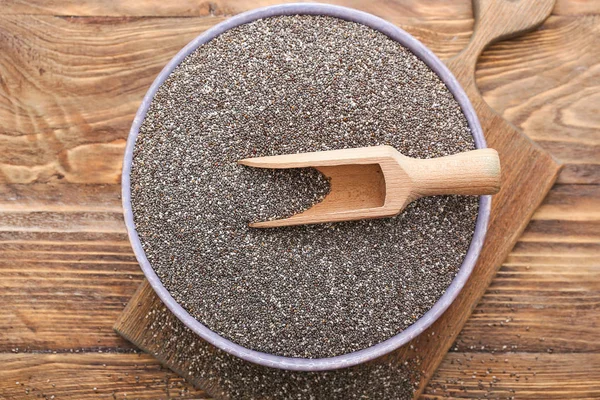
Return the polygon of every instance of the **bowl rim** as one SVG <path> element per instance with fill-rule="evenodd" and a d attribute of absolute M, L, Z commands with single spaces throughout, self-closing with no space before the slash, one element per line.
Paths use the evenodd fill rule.
<path fill-rule="evenodd" d="M 456 276 L 440 299 L 420 318 L 407 328 L 390 338 L 365 349 L 333 357 L 312 359 L 287 357 L 270 354 L 246 348 L 219 335 L 194 318 L 174 299 L 163 285 L 147 259 L 135 227 L 131 205 L 130 176 L 135 143 L 141 126 L 154 95 L 170 74 L 186 57 L 198 48 L 229 29 L 263 18 L 287 15 L 318 15 L 334 17 L 368 26 L 386 35 L 409 49 L 432 69 L 446 85 L 459 104 L 467 120 L 477 149 L 486 148 L 486 142 L 476 113 L 463 89 L 448 68 L 423 44 L 408 33 L 385 20 L 368 13 L 345 7 L 316 3 L 293 3 L 263 7 L 239 14 L 216 25 L 198 36 L 176 54 L 158 75 L 145 95 L 132 124 L 125 149 L 122 176 L 122 201 L 127 232 L 135 255 L 148 281 L 161 300 L 178 319 L 203 339 L 220 349 L 247 361 L 268 367 L 301 371 L 322 371 L 348 367 L 378 358 L 406 344 L 430 326 L 443 314 L 458 295 L 473 270 L 482 248 L 490 215 L 491 196 L 480 196 L 478 216 L 471 244 Z"/>

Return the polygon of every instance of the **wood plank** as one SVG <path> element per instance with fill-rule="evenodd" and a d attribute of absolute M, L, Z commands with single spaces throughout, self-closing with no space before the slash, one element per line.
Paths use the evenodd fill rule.
<path fill-rule="evenodd" d="M 104 396 L 108 398 L 150 398 L 183 397 L 199 399 L 209 399 L 207 395 L 190 387 L 183 380 L 172 373 L 161 369 L 157 361 L 146 355 L 120 354 L 93 354 L 0 354 L 3 365 L 11 368 L 0 369 L 0 392 L 8 398 L 25 398 L 27 388 L 30 396 L 47 395 L 47 397 L 84 399 Z M 490 398 L 515 396 L 520 399 L 561 399 L 566 398 L 575 399 L 596 398 L 600 393 L 598 382 L 600 378 L 598 355 L 572 354 L 535 354 L 513 353 L 497 357 L 484 353 L 452 353 L 446 358 L 421 399 L 458 398 Z"/>
<path fill-rule="evenodd" d="M 496 276 L 490 287 L 461 332 L 453 349 L 461 351 L 493 351 L 498 352 L 515 351 L 542 352 L 551 349 L 555 352 L 599 352 L 600 300 L 600 185 L 555 185 L 533 217 L 532 221 Z"/>
<path fill-rule="evenodd" d="M 143 277 L 132 251 L 125 230 L 120 202 L 120 187 L 116 185 L 39 185 L 0 185 L 0 301 L 5 305 L 0 312 L 0 351 L 9 351 L 16 348 L 29 351 L 101 348 L 105 349 L 132 348 L 129 344 L 114 334 L 110 327 Z"/>
<path fill-rule="evenodd" d="M 544 201 L 540 208 L 538 208 L 533 216 L 532 220 L 554 220 L 558 219 L 567 221 L 596 222 L 600 221 L 600 185 L 559 185 L 553 187 Z"/>
<path fill-rule="evenodd" d="M 4 185 L 0 184 L 0 212 L 27 212 L 31 211 L 60 212 L 84 211 L 89 212 L 93 211 L 108 212 L 122 212 L 120 193 L 120 185 L 68 185 L 34 184 L 22 185 L 16 184 Z"/>
<path fill-rule="evenodd" d="M 600 3 L 596 1 L 584 0 L 558 0 L 553 11 L 553 15 L 585 15 L 600 14 Z"/>
<path fill-rule="evenodd" d="M 124 342 L 113 336 L 109 329 L 142 277 L 130 247 L 120 216 L 119 185 L 54 185 L 38 184 L 34 185 L 0 185 L 0 220 L 13 222 L 0 233 L 0 280 L 5 290 L 0 295 L 0 300 L 10 306 L 0 310 L 0 329 L 7 333 L 0 341 L 0 351 L 27 346 L 33 350 L 59 350 L 71 348 L 72 332 L 78 332 L 76 344 L 78 348 L 101 347 L 107 349 L 126 346 Z M 600 258 L 600 187 L 593 185 L 556 185 L 533 217 L 533 222 L 506 261 L 459 337 L 458 349 L 468 351 L 483 347 L 498 351 L 516 344 L 523 351 L 544 351 L 550 347 L 557 351 L 598 351 L 600 340 L 597 335 L 600 282 L 597 263 Z M 42 213 L 58 223 L 43 223 L 44 231 L 22 231 L 22 224 L 32 215 Z M 60 312 L 61 325 L 54 324 L 46 315 L 57 315 L 53 310 L 57 302 L 64 305 Z M 97 227 L 106 220 L 107 212 L 114 226 L 114 231 L 99 232 Z M 52 286 L 61 287 L 61 295 L 53 291 Z M 87 216 L 87 223 L 81 223 L 82 215 Z M 548 224 L 560 227 L 551 231 Z M 24 315 L 28 322 L 22 321 L 20 315 Z"/>
<path fill-rule="evenodd" d="M 96 398 L 126 398 L 153 399 L 178 397 L 200 399 L 210 399 L 205 393 L 194 389 L 179 377 L 169 371 L 162 369 L 157 361 L 149 355 L 84 353 L 86 354 L 0 354 L 0 361 L 5 368 L 0 369 L 0 394 L 9 399 L 25 398 L 45 395 L 56 399 L 67 398 L 87 399 Z M 423 395 L 422 400 L 469 398 L 509 398 L 513 396 L 518 399 L 591 399 L 600 397 L 600 359 L 598 354 L 569 354 L 513 353 L 497 356 L 486 353 L 449 353 Z"/>
<path fill-rule="evenodd" d="M 504 265 L 501 269 L 461 332 L 453 347 L 453 351 L 492 351 L 498 353 L 513 351 L 542 352 L 575 352 L 600 353 L 600 338 L 598 334 L 600 301 L 600 281 L 597 277 L 600 272 L 600 244 L 595 247 L 593 256 L 583 257 L 563 255 L 556 261 L 564 264 L 554 265 L 550 263 L 538 265 Z"/>
<path fill-rule="evenodd" d="M 554 156 L 566 164 L 565 169 L 559 179 L 559 183 L 600 183 L 600 106 L 600 21 L 598 16 L 579 17 L 551 17 L 544 25 L 543 29 L 513 40 L 495 44 L 485 51 L 479 61 L 476 75 L 478 86 L 489 105 Z"/>
<path fill-rule="evenodd" d="M 89 0 L 85 1 L 69 0 L 58 3 L 51 0 L 24 0 L 18 1 L 0 0 L 0 14 L 38 14 L 72 16 L 203 16 L 212 15 L 230 15 L 260 7 L 288 2 L 298 2 L 298 0 L 255 0 L 251 1 L 225 0 L 201 1 L 185 0 L 174 2 L 167 2 L 156 0 L 139 0 L 134 3 L 125 0 L 111 1 Z M 366 2 L 362 0 L 324 0 L 320 2 L 360 9 L 384 17 L 394 14 L 420 18 L 432 18 L 445 19 L 449 14 L 461 19 L 472 18 L 471 2 L 467 0 L 437 0 L 424 2 L 416 0 L 374 0 Z M 558 0 L 553 11 L 553 15 L 571 15 L 600 14 L 600 6 L 598 2 L 586 0 Z"/>
<path fill-rule="evenodd" d="M 41 398 L 48 399 L 95 399 L 99 398 L 114 399 L 152 399 L 183 398 L 206 399 L 207 397 L 203 392 L 195 389 L 173 373 L 165 369 L 151 356 L 142 354 L 105 354 L 93 353 L 71 354 L 5 354 L 0 354 L 0 398 L 5 399 Z"/>
<path fill-rule="evenodd" d="M 173 2 L 167 2 L 156 0 L 143 0 L 132 3 L 125 0 L 109 1 L 90 0 L 86 1 L 69 0 L 58 3 L 51 0 L 35 0 L 15 1 L 1 0 L 0 5 L 0 14 L 38 14 L 72 16 L 136 16 L 159 16 L 163 17 L 182 16 L 190 17 L 230 15 L 270 5 L 293 2 L 298 1 L 284 0 L 257 0 L 249 1 L 227 0 L 199 1 L 189 0 Z M 446 19 L 448 15 L 454 15 L 458 19 L 472 19 L 471 3 L 467 0 L 435 0 L 424 2 L 413 0 L 376 0 L 366 2 L 362 0 L 324 0 L 323 3 L 335 4 L 358 9 L 382 16 L 398 15 L 408 17 Z"/>
<path fill-rule="evenodd" d="M 214 17 L 198 18 L 57 18 L 42 16 L 3 16 L 0 23 L 1 46 L 0 71 L 4 83 L 0 87 L 0 146 L 7 150 L 0 155 L 0 181 L 16 183 L 47 182 L 118 183 L 125 140 L 131 121 L 144 93 L 158 72 L 175 52 L 200 32 L 223 19 Z M 596 16 L 580 17 L 554 17 L 543 29 L 522 38 L 494 45 L 484 53 L 478 65 L 478 84 L 487 102 L 567 165 L 559 180 L 564 183 L 600 183 L 600 144 L 595 133 L 599 125 L 595 106 L 600 88 L 596 83 L 600 36 Z M 401 16 L 395 22 L 415 35 L 442 57 L 452 56 L 467 43 L 472 22 L 460 20 L 424 20 Z"/>
<path fill-rule="evenodd" d="M 449 353 L 431 381 L 422 400 L 471 398 L 476 399 L 488 398 L 493 399 L 594 399 L 600 398 L 600 354 L 555 354 L 533 353 L 514 353 L 498 355 L 492 355 L 488 353 Z"/>
<path fill-rule="evenodd" d="M 187 19 L 130 19 L 118 20 L 4 16 L 0 23 L 0 77 L 0 118 L 3 122 L 0 134 L 0 147 L 5 150 L 0 155 L 0 181 L 22 183 L 41 182 L 118 183 L 125 140 L 133 115 L 150 83 L 168 60 L 186 43 L 202 31 L 221 20 L 217 18 Z"/>
<path fill-rule="evenodd" d="M 0 312 L 0 351 L 11 351 L 17 348 L 22 351 L 103 349 L 108 350 L 131 348 L 129 344 L 114 334 L 111 327 L 127 301 L 143 278 L 137 262 L 106 261 L 98 260 L 97 256 L 81 260 L 63 261 L 65 254 L 55 255 L 53 260 L 35 260 L 36 256 L 26 253 L 22 256 L 25 260 L 15 257 L 0 261 L 0 298 L 4 306 Z M 41 254 L 39 258 L 52 258 L 45 254 Z"/>
<path fill-rule="evenodd" d="M 0 153 L 0 183 L 36 183 L 58 182 L 81 183 L 118 183 L 125 142 L 131 122 L 145 92 L 158 73 L 173 55 L 198 34 L 222 20 L 216 17 L 194 18 L 60 18 L 45 16 L 2 16 L 0 21 L 0 119 L 4 122 L 0 128 L 0 145 L 5 151 Z M 459 21 L 431 21 L 413 20 L 401 17 L 410 24 L 412 32 L 429 44 L 441 55 L 455 54 L 467 42 L 470 26 Z"/>
<path fill-rule="evenodd" d="M 5 302 L 19 311 L 0 310 L 7 341 L 0 341 L 0 351 L 28 345 L 32 349 L 64 349 L 70 346 L 70 331 L 79 331 L 78 347 L 100 346 L 107 348 L 125 345 L 109 333 L 109 328 L 142 277 L 122 226 L 118 226 L 119 237 L 112 233 L 92 232 L 98 236 L 86 238 L 84 229 L 95 229 L 97 222 L 81 225 L 80 216 L 120 209 L 119 185 L 59 185 L 63 190 L 58 191 L 50 185 L 0 185 L 0 192 L 5 200 L 0 202 L 0 218 L 13 220 L 19 229 L 28 212 L 53 214 L 52 220 L 59 220 L 60 224 L 46 224 L 47 232 L 14 232 L 9 226 L 0 242 L 0 266 L 1 282 L 12 291 L 3 293 Z M 600 280 L 596 279 L 600 257 L 600 220 L 597 213 L 600 208 L 600 187 L 592 185 L 556 185 L 534 216 L 534 224 L 527 229 L 459 337 L 459 349 L 466 350 L 483 346 L 495 350 L 516 344 L 522 351 L 541 351 L 551 347 L 556 351 L 599 351 L 597 302 Z M 58 301 L 66 303 L 66 308 L 61 311 L 63 322 L 59 328 L 46 318 Z M 44 292 L 26 291 L 15 305 L 15 292 L 21 292 L 29 282 L 44 288 Z M 95 277 L 95 285 L 75 294 L 79 280 L 87 282 L 91 276 Z M 549 221 L 561 228 L 547 233 L 536 221 Z M 53 296 L 48 282 L 63 288 L 63 296 Z M 26 312 L 30 325 L 36 327 L 35 334 L 16 314 Z M 77 316 L 81 314 L 90 315 L 84 324 Z M 33 237 L 14 237 L 15 233 L 37 235 Z M 20 218 L 6 218 L 6 214 L 16 213 Z M 571 232 L 569 237 L 564 237 L 563 232 Z M 37 312 L 26 311 L 36 306 Z M 568 329 L 559 329 L 563 322 Z M 523 331 L 529 325 L 530 331 Z"/>
<path fill-rule="evenodd" d="M 519 240 L 526 242 L 554 242 L 559 241 L 573 243 L 600 243 L 600 185 L 558 185 L 550 193 L 542 205 L 536 212 L 527 228 Z"/>

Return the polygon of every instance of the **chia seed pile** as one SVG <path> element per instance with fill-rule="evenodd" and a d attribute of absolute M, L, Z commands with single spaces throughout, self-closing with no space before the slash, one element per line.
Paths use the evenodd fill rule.
<path fill-rule="evenodd" d="M 137 139 L 131 175 L 132 206 L 136 228 L 147 258 L 169 292 L 191 315 L 219 334 L 247 348 L 284 356 L 314 358 L 335 356 L 366 348 L 394 336 L 416 321 L 442 296 L 457 272 L 471 242 L 478 210 L 477 196 L 438 196 L 417 200 L 396 218 L 271 229 L 248 228 L 249 222 L 292 215 L 321 200 L 330 188 L 325 178 L 313 169 L 267 171 L 240 166 L 235 162 L 241 158 L 388 144 L 411 157 L 425 158 L 438 157 L 475 149 L 473 139 L 458 103 L 435 73 L 403 46 L 366 26 L 330 17 L 306 16 L 284 16 L 260 20 L 229 30 L 189 55 L 173 72 L 154 97 Z"/>
<path fill-rule="evenodd" d="M 398 362 L 395 357 L 383 357 L 375 361 L 348 368 L 318 372 L 292 371 L 266 367 L 245 361 L 213 346 L 201 339 L 176 318 L 161 302 L 157 299 L 149 313 L 138 314 L 132 310 L 130 315 L 136 315 L 138 327 L 143 326 L 145 331 L 152 333 L 135 337 L 134 343 L 155 355 L 161 362 L 216 399 L 242 399 L 246 400 L 295 399 L 313 400 L 317 399 L 338 400 L 367 399 L 390 400 L 408 400 L 413 398 L 415 388 L 420 379 L 421 360 L 418 356 L 419 348 L 412 349 L 417 356 L 410 358 L 404 362 Z"/>

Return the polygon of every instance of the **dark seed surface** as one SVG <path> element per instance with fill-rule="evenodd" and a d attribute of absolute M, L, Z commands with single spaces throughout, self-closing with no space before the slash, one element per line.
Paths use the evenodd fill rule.
<path fill-rule="evenodd" d="M 248 222 L 293 214 L 320 200 L 329 191 L 327 182 L 316 170 L 269 171 L 237 166 L 238 158 L 389 144 L 405 155 L 422 158 L 437 157 L 474 149 L 473 139 L 461 109 L 441 80 L 406 48 L 366 26 L 329 17 L 291 16 L 265 19 L 232 29 L 195 51 L 180 64 L 156 94 L 137 138 L 132 171 L 132 204 L 136 228 L 148 259 L 169 292 L 187 311 L 212 330 L 245 347 L 278 355 L 312 358 L 334 356 L 366 348 L 399 333 L 428 311 L 450 285 L 470 245 L 478 209 L 478 197 L 440 196 L 417 200 L 396 218 L 273 229 L 250 229 Z"/>
<path fill-rule="evenodd" d="M 217 399 L 270 400 L 278 399 L 317 400 L 341 400 L 364 399 L 391 400 L 408 400 L 413 398 L 415 388 L 421 377 L 420 372 L 421 364 L 418 347 L 412 350 L 418 355 L 403 362 L 398 362 L 396 357 L 382 357 L 375 361 L 348 368 L 319 372 L 292 371 L 265 367 L 246 361 L 220 350 L 201 339 L 176 318 L 168 309 L 161 304 L 146 314 L 144 323 L 153 334 L 147 336 L 151 343 L 161 343 L 160 351 L 155 355 L 172 369 L 204 389 L 211 396 Z M 142 349 L 147 343 L 141 342 Z"/>

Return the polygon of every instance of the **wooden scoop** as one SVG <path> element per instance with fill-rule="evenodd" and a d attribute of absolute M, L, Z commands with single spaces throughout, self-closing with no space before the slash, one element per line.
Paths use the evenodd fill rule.
<path fill-rule="evenodd" d="M 253 158 L 238 160 L 239 164 L 260 168 L 272 168 L 276 169 L 314 167 L 326 176 L 330 181 L 330 192 L 323 200 L 307 210 L 288 218 L 261 222 L 251 223 L 251 227 L 262 228 L 389 217 L 397 215 L 412 201 L 421 197 L 439 195 L 481 195 L 498 193 L 500 186 L 500 166 L 498 154 L 494 149 L 482 149 L 434 159 L 417 159 L 404 156 L 390 146 L 369 147 Z"/>

